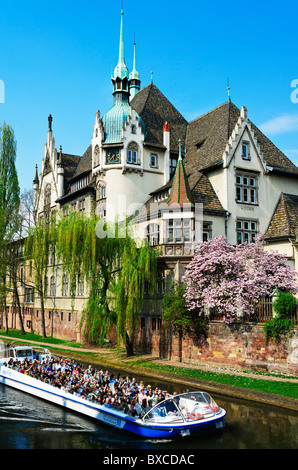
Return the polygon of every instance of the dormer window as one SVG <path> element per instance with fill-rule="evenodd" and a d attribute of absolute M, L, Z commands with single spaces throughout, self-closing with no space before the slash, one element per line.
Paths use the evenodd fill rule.
<path fill-rule="evenodd" d="M 250 151 L 249 142 L 242 142 L 242 159 L 246 160 L 250 160 Z"/>
<path fill-rule="evenodd" d="M 202 147 L 205 141 L 205 139 L 201 141 L 196 144 L 196 148 L 198 152 Z"/>

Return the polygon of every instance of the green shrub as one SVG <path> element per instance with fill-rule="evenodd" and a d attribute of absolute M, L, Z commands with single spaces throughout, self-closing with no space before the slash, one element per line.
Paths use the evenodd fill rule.
<path fill-rule="evenodd" d="M 296 299 L 292 294 L 283 292 L 282 291 L 274 303 L 274 311 L 279 315 L 285 317 L 289 317 L 294 311 L 296 307 L 297 300 Z"/>
<path fill-rule="evenodd" d="M 295 297 L 291 294 L 282 292 L 274 302 L 274 309 L 276 316 L 271 320 L 265 323 L 264 328 L 266 339 L 266 343 L 267 345 L 271 338 L 277 345 L 281 341 L 282 337 L 286 337 L 290 335 L 293 329 L 294 325 L 293 321 L 289 318 L 294 312 L 296 307 L 297 301 Z"/>

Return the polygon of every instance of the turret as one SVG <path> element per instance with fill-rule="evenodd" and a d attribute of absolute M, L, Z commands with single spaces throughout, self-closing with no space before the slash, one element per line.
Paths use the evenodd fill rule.
<path fill-rule="evenodd" d="M 135 49 L 136 44 L 134 42 L 134 54 L 133 69 L 131 73 L 129 75 L 129 86 L 130 96 L 130 100 L 134 99 L 133 98 L 140 89 L 140 82 L 141 84 L 140 76 L 136 69 L 136 47 Z"/>

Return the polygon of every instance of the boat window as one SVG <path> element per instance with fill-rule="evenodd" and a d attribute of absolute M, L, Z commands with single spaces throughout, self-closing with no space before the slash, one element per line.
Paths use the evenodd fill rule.
<path fill-rule="evenodd" d="M 28 349 L 23 349 L 21 350 L 16 350 L 16 354 L 18 358 L 20 358 L 31 357 L 32 355 L 32 350 L 30 349 L 26 350 Z"/>
<path fill-rule="evenodd" d="M 170 423 L 184 422 L 182 415 L 180 411 L 176 405 L 173 399 L 163 401 L 154 407 L 145 415 L 143 419 L 149 422 Z"/>
<path fill-rule="evenodd" d="M 220 412 L 220 409 L 210 395 L 204 392 L 194 392 L 176 396 L 175 400 L 184 417 L 187 422 L 208 418 L 215 414 Z"/>

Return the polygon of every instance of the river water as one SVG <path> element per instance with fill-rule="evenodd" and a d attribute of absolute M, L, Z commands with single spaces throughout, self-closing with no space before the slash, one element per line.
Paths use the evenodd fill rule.
<path fill-rule="evenodd" d="M 104 451 L 132 451 L 136 449 L 147 450 L 154 452 L 161 452 L 167 450 L 172 452 L 205 449 L 296 449 L 298 441 L 298 413 L 265 405 L 212 394 L 218 404 L 227 411 L 227 424 L 224 430 L 214 434 L 203 434 L 199 433 L 194 437 L 179 438 L 173 441 L 167 440 L 140 439 L 136 436 L 130 435 L 77 414 L 0 384 L 0 449 L 98 449 Z M 144 383 L 162 387 L 171 393 L 175 390 L 179 393 L 187 391 L 186 387 L 164 382 L 160 380 L 145 378 Z"/>

